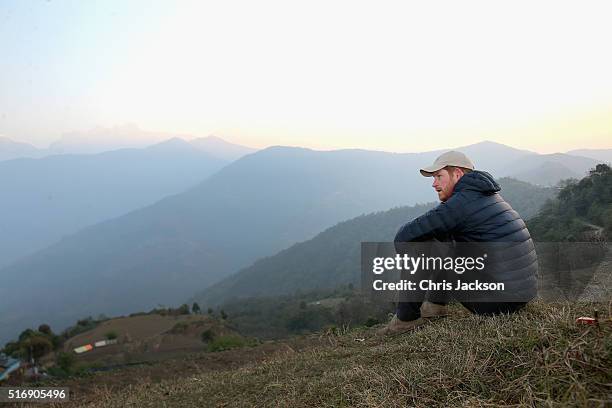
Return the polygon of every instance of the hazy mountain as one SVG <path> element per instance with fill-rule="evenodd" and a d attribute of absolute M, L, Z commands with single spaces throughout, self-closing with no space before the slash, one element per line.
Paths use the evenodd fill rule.
<path fill-rule="evenodd" d="M 540 154 L 526 150 L 517 149 L 490 141 L 486 141 L 453 149 L 463 152 L 472 159 L 477 169 L 484 170 L 497 177 L 509 177 L 535 184 L 546 186 L 556 185 L 559 181 L 569 178 L 580 178 L 585 176 L 591 168 L 603 161 L 587 157 L 560 153 L 550 154 Z M 421 153 L 422 157 L 427 157 L 431 162 L 440 154 L 450 149 Z M 599 150 L 591 152 L 605 157 L 605 150 Z"/>
<path fill-rule="evenodd" d="M 59 155 L 36 159 L 18 159 L 0 162 L 0 184 L 2 188 L 2 198 L 0 202 L 0 266 L 4 266 L 23 256 L 48 246 L 67 234 L 73 233 L 86 226 L 121 215 L 154 202 L 168 195 L 182 192 L 221 168 L 226 162 L 196 149 L 188 143 L 177 138 L 169 141 L 143 149 L 125 149 L 94 155 Z"/>
<path fill-rule="evenodd" d="M 567 154 L 591 158 L 603 162 L 608 163 L 612 163 L 612 149 L 580 149 L 578 150 L 574 150 L 567 152 Z"/>
<path fill-rule="evenodd" d="M 439 153 L 405 154 L 352 150 L 322 152 L 299 148 L 273 147 L 242 157 L 192 189 L 121 217 L 90 227 L 0 271 L 7 286 L 0 287 L 0 323 L 18 329 L 44 321 L 60 327 L 88 314 L 117 314 L 151 308 L 159 303 L 172 304 L 181 302 L 196 290 L 207 286 L 263 256 L 272 254 L 297 242 L 308 239 L 335 223 L 369 212 L 386 210 L 393 207 L 431 201 L 435 196 L 429 179 L 424 179 L 416 169 L 432 162 Z M 488 142 L 464 148 L 474 148 L 473 161 L 486 163 L 495 148 L 500 166 L 510 162 L 518 154 L 515 149 Z M 26 290 L 35 303 L 21 296 Z"/>
<path fill-rule="evenodd" d="M 514 177 L 537 185 L 550 186 L 554 186 L 561 180 L 573 178 L 579 178 L 583 177 L 583 174 L 573 171 L 567 166 L 561 163 L 552 161 L 546 161 L 534 167 L 527 170 L 514 173 Z"/>
<path fill-rule="evenodd" d="M 143 148 L 153 144 L 160 143 L 172 137 L 169 133 L 145 131 L 132 124 L 125 124 L 109 127 L 103 127 L 99 126 L 85 131 L 76 131 L 63 134 L 60 139 L 50 145 L 48 149 L 49 154 L 92 154 L 127 148 Z M 173 135 L 176 137 L 181 135 Z"/>
<path fill-rule="evenodd" d="M 526 150 L 517 149 L 490 141 L 485 141 L 479 143 L 454 149 L 463 152 L 473 160 L 476 168 L 487 171 L 497 177 L 509 177 L 535 184 L 546 186 L 556 185 L 559 181 L 569 178 L 581 178 L 587 175 L 589 170 L 595 167 L 599 163 L 612 161 L 612 149 L 590 149 L 576 150 L 566 153 L 540 154 Z M 449 149 L 432 152 L 422 153 L 434 158 L 439 154 Z"/>
<path fill-rule="evenodd" d="M 210 136 L 206 137 L 191 140 L 190 143 L 197 148 L 216 157 L 229 161 L 234 161 L 247 154 L 253 153 L 257 150 L 255 149 L 231 143 L 215 136 Z"/>
<path fill-rule="evenodd" d="M 126 124 L 112 127 L 98 127 L 85 131 L 66 133 L 57 141 L 51 144 L 48 151 L 54 154 L 97 153 L 125 148 L 143 148 L 163 141 L 172 137 L 187 140 L 196 148 L 215 157 L 227 161 L 233 161 L 256 150 L 251 148 L 228 142 L 215 136 L 196 138 L 186 135 L 176 134 L 172 135 L 166 132 L 157 132 L 141 130 L 137 125 Z"/>
<path fill-rule="evenodd" d="M 329 228 L 312 239 L 295 245 L 273 256 L 261 259 L 248 267 L 197 294 L 190 302 L 196 301 L 203 306 L 215 306 L 239 298 L 258 296 L 272 296 L 290 294 L 298 290 L 306 292 L 317 289 L 332 289 L 350 283 L 358 284 L 360 273 L 360 243 L 391 241 L 402 224 L 420 215 L 433 206 L 432 204 L 411 207 L 402 207 L 358 217 Z M 512 179 L 501 179 L 502 195 L 525 219 L 534 216 L 547 199 L 554 195 L 554 189 L 538 187 Z"/>
<path fill-rule="evenodd" d="M 426 201 L 432 196 L 429 186 L 415 170 L 414 156 L 353 150 L 320 152 L 305 149 L 276 147 L 248 155 L 224 168 L 191 190 L 162 200 L 155 204 L 85 229 L 0 271 L 3 281 L 0 291 L 0 326 L 11 328 L 12 333 L 42 320 L 59 328 L 85 315 L 99 313 L 116 314 L 152 308 L 159 303 L 170 304 L 182 301 L 196 290 L 204 287 L 263 256 L 310 237 L 336 222 L 378 209 L 384 209 L 407 202 Z"/>
<path fill-rule="evenodd" d="M 43 151 L 29 144 L 20 142 L 14 141 L 8 138 L 0 137 L 0 161 L 24 157 L 38 157 L 42 155 Z"/>
<path fill-rule="evenodd" d="M 539 185 L 545 185 L 550 186 L 555 185 L 562 180 L 571 177 L 581 178 L 587 175 L 589 170 L 597 165 L 600 161 L 590 158 L 559 153 L 542 155 L 538 154 L 534 155 L 527 155 L 519 158 L 506 165 L 499 173 L 502 176 L 509 176 Z"/>
<path fill-rule="evenodd" d="M 473 160 L 476 168 L 482 170 L 486 171 L 497 177 L 512 175 L 504 170 L 512 163 L 519 159 L 528 157 L 539 156 L 537 153 L 526 150 L 517 149 L 501 144 L 489 141 L 486 141 L 475 144 L 455 149 L 464 153 Z M 507 174 L 500 174 L 505 172 Z"/>
<path fill-rule="evenodd" d="M 65 134 L 58 140 L 45 149 L 39 149 L 27 143 L 18 142 L 0 136 L 0 161 L 21 158 L 38 158 L 52 155 L 75 154 L 94 154 L 128 148 L 142 148 L 161 143 L 171 138 L 167 133 L 142 131 L 136 125 L 125 125 L 109 128 L 100 127 L 84 132 L 76 132 Z M 256 151 L 256 149 L 228 142 L 216 136 L 211 136 L 192 139 L 190 136 L 182 135 L 173 138 L 185 140 L 190 139 L 189 143 L 197 149 L 221 160 L 229 162 Z"/>

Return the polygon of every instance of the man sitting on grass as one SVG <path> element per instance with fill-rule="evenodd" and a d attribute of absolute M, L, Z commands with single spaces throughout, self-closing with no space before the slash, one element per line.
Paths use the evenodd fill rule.
<path fill-rule="evenodd" d="M 464 154 L 456 151 L 450 151 L 438 157 L 433 164 L 420 170 L 422 176 L 433 177 L 432 187 L 436 190 L 441 203 L 431 210 L 401 227 L 395 238 L 396 245 L 408 242 L 443 241 L 468 242 L 512 242 L 512 252 L 522 259 L 521 267 L 502 268 L 495 277 L 499 282 L 506 282 L 515 293 L 520 293 L 525 302 L 461 302 L 467 309 L 476 314 L 494 314 L 516 312 L 537 295 L 537 258 L 532 240 L 524 222 L 519 215 L 499 194 L 500 187 L 488 172 L 474 170 L 473 162 Z M 415 328 L 425 323 L 424 319 L 444 316 L 448 314 L 446 301 L 424 302 L 426 295 L 425 291 L 417 292 L 415 301 L 398 303 L 396 314 L 388 325 L 378 332 L 383 335 L 401 333 Z"/>

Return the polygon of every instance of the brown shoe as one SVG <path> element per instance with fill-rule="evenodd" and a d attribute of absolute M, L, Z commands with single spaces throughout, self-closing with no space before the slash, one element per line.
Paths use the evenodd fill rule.
<path fill-rule="evenodd" d="M 414 320 L 408 321 L 403 321 L 397 318 L 396 314 L 389 323 L 384 327 L 380 329 L 376 332 L 377 336 L 391 336 L 399 334 L 416 329 L 418 327 L 426 323 L 427 322 L 423 318 L 419 318 Z"/>
<path fill-rule="evenodd" d="M 420 311 L 423 318 L 431 318 L 444 317 L 449 315 L 448 308 L 446 305 L 440 305 L 426 301 L 421 305 Z"/>

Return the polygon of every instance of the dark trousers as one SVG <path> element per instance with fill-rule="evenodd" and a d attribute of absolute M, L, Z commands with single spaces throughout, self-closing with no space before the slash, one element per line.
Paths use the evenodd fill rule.
<path fill-rule="evenodd" d="M 398 318 L 403 321 L 408 321 L 417 319 L 421 317 L 420 308 L 424 300 L 428 300 L 435 304 L 442 305 L 448 304 L 451 299 L 449 292 L 439 291 L 416 291 L 415 296 L 410 298 L 415 301 L 407 302 L 398 302 L 397 307 L 396 314 Z M 506 314 L 516 312 L 525 306 L 528 302 L 473 302 L 461 301 L 461 304 L 474 314 L 487 315 Z M 431 279 L 435 282 L 441 282 L 447 277 L 444 272 L 438 271 L 431 275 Z M 430 242 L 439 242 L 433 238 Z"/>

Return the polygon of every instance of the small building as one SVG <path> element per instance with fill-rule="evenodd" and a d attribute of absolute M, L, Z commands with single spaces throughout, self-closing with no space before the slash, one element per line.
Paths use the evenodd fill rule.
<path fill-rule="evenodd" d="M 75 348 L 74 351 L 77 354 L 81 354 L 89 351 L 93 349 L 93 345 L 89 344 L 88 344 Z"/>
<path fill-rule="evenodd" d="M 104 347 L 110 345 L 117 344 L 117 339 L 110 339 L 108 340 L 104 340 L 95 342 L 94 345 L 95 348 Z"/>

